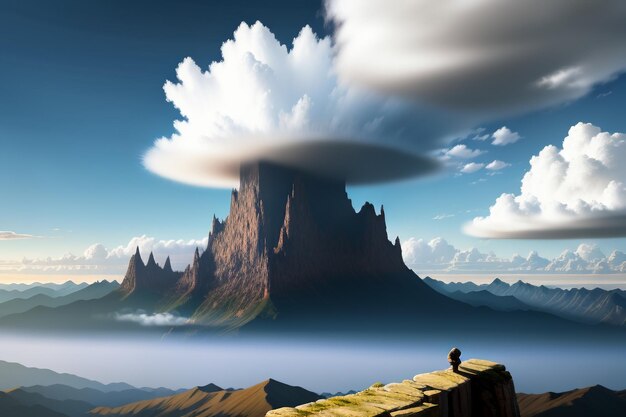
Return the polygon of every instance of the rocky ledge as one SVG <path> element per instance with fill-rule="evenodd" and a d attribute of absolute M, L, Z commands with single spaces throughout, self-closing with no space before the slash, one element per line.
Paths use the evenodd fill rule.
<path fill-rule="evenodd" d="M 267 413 L 266 417 L 431 417 L 439 416 L 446 417 L 468 417 L 472 416 L 489 417 L 520 417 L 512 378 L 503 365 L 484 360 L 471 359 L 461 363 L 457 373 L 450 369 L 417 375 L 411 380 L 406 380 L 400 383 L 376 384 L 366 390 L 350 395 L 334 397 L 298 406 L 294 408 L 288 407 L 273 410 Z"/>

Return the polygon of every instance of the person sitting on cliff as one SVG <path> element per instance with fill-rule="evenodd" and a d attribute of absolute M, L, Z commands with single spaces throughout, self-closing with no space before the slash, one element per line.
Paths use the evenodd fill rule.
<path fill-rule="evenodd" d="M 458 373 L 458 369 L 461 362 L 460 358 L 461 356 L 461 352 L 458 348 L 454 347 L 450 351 L 448 355 L 448 361 L 452 367 L 453 372 Z"/>

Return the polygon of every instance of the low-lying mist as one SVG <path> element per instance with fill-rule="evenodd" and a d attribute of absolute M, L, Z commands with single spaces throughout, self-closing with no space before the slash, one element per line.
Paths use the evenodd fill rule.
<path fill-rule="evenodd" d="M 626 364 L 620 360 L 626 338 L 619 336 L 604 340 L 563 341 L 524 337 L 504 341 L 494 337 L 457 338 L 433 334 L 430 338 L 427 328 L 419 338 L 356 337 L 352 338 L 263 336 L 256 337 L 236 335 L 186 339 L 175 336 L 167 337 L 151 335 L 137 336 L 44 337 L 25 334 L 4 334 L 0 336 L 0 359 L 29 366 L 70 373 L 107 383 L 123 381 L 138 386 L 181 388 L 214 383 L 223 387 L 246 387 L 271 377 L 278 380 L 319 392 L 333 392 L 364 388 L 377 381 L 388 382 L 404 380 L 417 374 L 447 367 L 446 355 L 451 346 L 458 346 L 463 352 L 462 359 L 482 358 L 504 363 L 513 374 L 517 390 L 525 392 L 561 391 L 578 387 L 601 384 L 614 389 L 623 389 Z"/>

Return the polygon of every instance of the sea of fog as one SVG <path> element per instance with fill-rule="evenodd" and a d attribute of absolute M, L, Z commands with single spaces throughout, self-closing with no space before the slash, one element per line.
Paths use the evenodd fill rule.
<path fill-rule="evenodd" d="M 97 337 L 84 338 L 68 337 L 58 338 L 0 334 L 0 359 L 29 366 L 69 373 L 104 382 L 125 382 L 138 386 L 181 388 L 215 383 L 223 387 L 247 387 L 270 377 L 292 385 L 298 385 L 317 392 L 333 392 L 364 388 L 378 381 L 384 382 L 401 381 L 417 374 L 447 367 L 446 354 L 455 343 L 454 338 L 431 340 L 426 331 L 422 340 L 384 340 L 380 338 L 345 340 L 335 338 L 239 337 L 216 337 L 212 339 L 178 339 L 150 337 L 141 338 Z M 531 341 L 516 343 L 477 338 L 459 345 L 463 352 L 462 358 L 482 358 L 504 363 L 513 375 L 518 392 L 560 391 L 598 384 L 614 389 L 626 389 L 626 345 L 623 338 L 612 341 L 551 342 Z"/>

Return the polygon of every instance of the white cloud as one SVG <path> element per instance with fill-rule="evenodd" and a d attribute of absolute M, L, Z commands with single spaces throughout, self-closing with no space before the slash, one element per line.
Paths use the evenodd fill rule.
<path fill-rule="evenodd" d="M 482 169 L 485 165 L 486 164 L 480 163 L 471 162 L 471 163 L 466 164 L 461 168 L 460 172 L 465 173 L 473 173 L 478 171 Z"/>
<path fill-rule="evenodd" d="M 445 214 L 439 214 L 433 217 L 432 219 L 435 220 L 443 220 L 449 218 L 451 218 L 455 216 L 454 214 L 447 214 L 443 213 Z"/>
<path fill-rule="evenodd" d="M 512 131 L 505 126 L 503 126 L 495 131 L 492 135 L 493 138 L 492 145 L 503 146 L 517 142 L 521 137 L 517 132 Z"/>
<path fill-rule="evenodd" d="M 162 313 L 148 314 L 144 312 L 139 312 L 135 313 L 114 313 L 115 320 L 120 321 L 132 322 L 137 323 L 143 326 L 151 327 L 156 326 L 182 326 L 189 323 L 189 319 L 184 317 L 174 315 L 170 313 Z"/>
<path fill-rule="evenodd" d="M 476 157 L 484 153 L 483 151 L 476 149 L 472 149 L 468 147 L 464 144 L 458 144 L 450 149 L 446 150 L 443 155 L 444 159 L 456 158 L 461 159 L 471 159 Z"/>
<path fill-rule="evenodd" d="M 626 236 L 626 135 L 619 133 L 610 134 L 591 124 L 580 123 L 571 127 L 561 149 L 550 144 L 530 160 L 530 170 L 523 176 L 520 194 L 502 194 L 490 208 L 488 217 L 477 217 L 465 227 L 466 233 L 479 237 L 502 238 L 561 238 Z"/>
<path fill-rule="evenodd" d="M 326 0 L 327 15 L 337 26 L 335 37 L 338 49 L 337 66 L 339 74 L 345 79 L 428 102 L 490 117 L 544 107 L 578 98 L 589 92 L 595 85 L 609 80 L 626 68 L 626 6 L 622 0 L 553 0 L 548 3 L 541 0 L 509 1 L 492 0 L 447 2 L 423 0 L 395 0 L 392 8 L 387 0 Z"/>
<path fill-rule="evenodd" d="M 511 165 L 500 160 L 494 160 L 485 166 L 486 170 L 497 171 L 503 169 Z"/>
<path fill-rule="evenodd" d="M 615 273 L 626 272 L 626 254 L 620 251 L 614 251 L 607 257 L 594 245 L 581 243 L 575 251 L 566 250 L 554 259 L 550 260 L 539 255 L 536 251 L 532 251 L 525 257 L 515 255 L 510 258 L 502 258 L 493 253 L 484 253 L 475 248 L 461 250 L 448 243 L 445 239 L 439 237 L 427 242 L 422 239 L 410 238 L 402 243 L 403 258 L 408 266 L 414 269 L 417 273 L 432 272 L 461 273 L 459 272 L 494 273 L 599 273 Z"/>
<path fill-rule="evenodd" d="M 68 273 L 115 274 L 120 275 L 125 272 L 129 260 L 138 246 L 144 262 L 148 259 L 149 253 L 153 252 L 156 261 L 162 265 L 169 255 L 172 266 L 175 270 L 182 270 L 192 261 L 195 248 L 205 249 L 208 243 L 208 238 L 196 240 L 161 240 L 143 235 L 138 237 L 134 237 L 125 245 L 121 245 L 108 250 L 101 244 L 97 243 L 89 246 L 82 255 L 74 255 L 70 253 L 57 258 L 52 257 L 33 259 L 25 258 L 19 261 L 12 261 L 8 260 L 0 261 L 0 272 L 23 273 Z"/>
<path fill-rule="evenodd" d="M 11 231 L 0 231 L 0 240 L 10 240 L 25 239 L 29 239 L 35 237 L 32 235 L 28 234 L 18 233 Z"/>
<path fill-rule="evenodd" d="M 174 122 L 176 132 L 170 137 L 159 138 L 144 156 L 144 164 L 148 170 L 170 179 L 201 186 L 237 186 L 240 163 L 261 159 L 267 159 L 298 166 L 302 164 L 334 173 L 333 168 L 355 181 L 364 170 L 370 175 L 384 175 L 384 166 L 377 167 L 380 151 L 361 148 L 361 153 L 345 149 L 335 163 L 322 152 L 307 152 L 311 146 L 320 147 L 337 142 L 348 143 L 354 148 L 364 143 L 420 151 L 432 149 L 447 137 L 452 137 L 470 127 L 467 118 L 440 109 L 428 108 L 400 98 L 392 98 L 338 82 L 334 67 L 334 47 L 330 38 L 319 38 L 306 25 L 294 40 L 291 49 L 279 42 L 268 28 L 257 22 L 250 26 L 244 23 L 237 28 L 232 39 L 224 42 L 221 48 L 222 60 L 211 63 L 205 71 L 192 58 L 186 58 L 177 66 L 175 82 L 166 82 L 164 89 L 166 97 L 180 112 L 182 119 Z M 306 153 L 298 147 L 309 146 Z M 358 156 L 369 150 L 360 160 Z"/>

